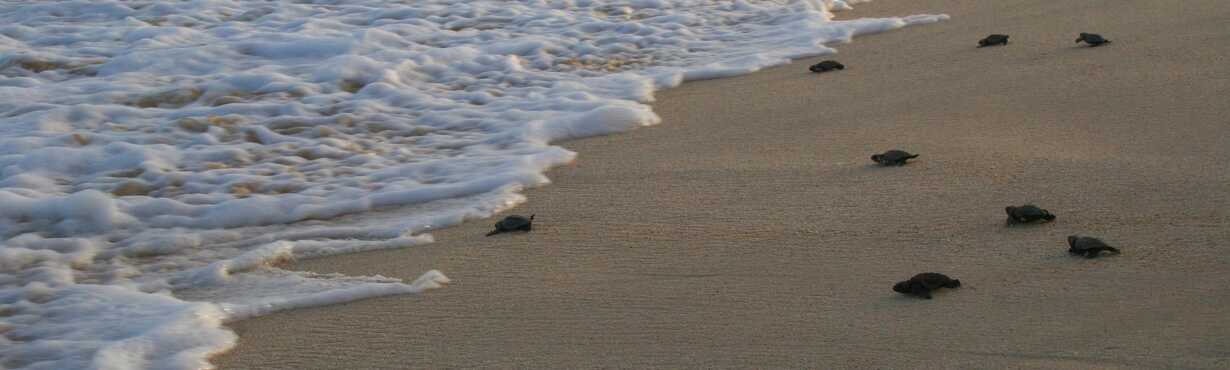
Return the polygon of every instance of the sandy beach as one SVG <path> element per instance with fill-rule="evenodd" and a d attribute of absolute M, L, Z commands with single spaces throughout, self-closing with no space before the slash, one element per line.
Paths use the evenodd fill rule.
<path fill-rule="evenodd" d="M 690 82 L 658 94 L 654 107 L 663 124 L 621 134 L 560 143 L 580 155 L 574 163 L 548 172 L 554 184 L 526 191 L 529 201 L 509 213 L 537 215 L 533 233 L 484 238 L 494 220 L 480 220 L 434 233 L 437 243 L 410 248 L 298 261 L 293 269 L 411 279 L 437 268 L 454 280 L 445 289 L 279 313 L 230 324 L 241 338 L 237 348 L 213 360 L 222 369 L 564 368 L 927 368 L 1213 369 L 1230 367 L 1230 210 L 1230 26 L 1230 3 L 1223 1 L 878 0 L 839 14 L 842 19 L 946 13 L 948 21 L 859 38 L 830 55 L 734 78 Z M 892 284 L 928 270 L 950 274 L 965 285 L 925 301 L 895 293 Z M 1069 256 L 1065 239 L 1070 234 L 1097 236 L 1122 249 L 1124 254 L 1091 260 Z M 1050 224 L 1005 228 L 1004 206 L 1036 203 L 1059 216 Z M 874 167 L 867 157 L 892 147 L 922 154 L 915 162 L 900 168 Z M 1100 32 L 1114 43 L 1094 49 L 1072 43 L 1079 32 Z M 845 71 L 813 75 L 805 67 L 824 58 L 846 63 Z M 1007 47 L 975 48 L 978 39 L 993 32 L 1012 35 Z"/>

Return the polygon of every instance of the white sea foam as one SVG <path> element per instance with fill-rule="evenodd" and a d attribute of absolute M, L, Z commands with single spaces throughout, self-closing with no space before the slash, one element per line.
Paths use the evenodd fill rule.
<path fill-rule="evenodd" d="M 647 105 L 655 91 L 689 80 L 745 74 L 795 58 L 833 52 L 825 43 L 844 42 L 854 36 L 945 19 L 945 15 L 832 21 L 829 9 L 845 9 L 856 0 L 559 0 L 555 1 L 431 0 L 268 1 L 200 0 L 181 2 L 92 0 L 88 1 L 0 2 L 0 318 L 0 368 L 208 368 L 207 355 L 232 347 L 235 337 L 219 323 L 285 309 L 421 291 L 449 281 L 443 274 L 430 270 L 415 281 L 286 271 L 277 266 L 291 259 L 430 243 L 429 230 L 488 216 L 524 201 L 518 190 L 547 183 L 544 170 L 573 160 L 574 154 L 550 142 L 622 131 L 659 122 Z"/>

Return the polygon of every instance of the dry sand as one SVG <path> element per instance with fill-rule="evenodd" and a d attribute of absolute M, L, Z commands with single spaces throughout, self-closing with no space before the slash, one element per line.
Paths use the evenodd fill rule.
<path fill-rule="evenodd" d="M 662 125 L 625 134 L 562 143 L 581 154 L 575 164 L 549 172 L 555 184 L 526 192 L 530 200 L 514 213 L 538 215 L 534 233 L 483 238 L 492 221 L 475 222 L 435 233 L 439 242 L 422 247 L 302 261 L 298 269 L 412 279 L 430 267 L 441 269 L 456 282 L 422 296 L 400 296 L 280 313 L 233 324 L 241 339 L 237 349 L 215 359 L 222 368 L 1028 368 L 1230 368 L 1230 136 L 1230 2 L 1222 0 L 880 0 L 841 15 L 846 18 L 947 12 L 952 20 L 858 39 L 835 56 L 849 68 L 820 76 L 805 71 L 813 59 L 737 78 L 692 82 L 658 95 Z M 922 271 L 943 271 L 966 285 L 927 301 L 894 294 L 892 283 Z M 1122 255 L 1086 261 L 1066 254 L 1065 236 L 1076 233 L 1098 236 L 1125 250 Z M 1053 224 L 1005 229 L 1003 206 L 1033 201 L 1060 216 Z M 870 167 L 868 155 L 894 146 L 923 154 L 917 162 L 901 168 Z M 1080 31 L 1100 32 L 1115 42 L 1103 48 L 1078 47 L 1072 42 Z M 976 40 L 989 33 L 1012 34 L 1008 47 L 975 49 Z"/>

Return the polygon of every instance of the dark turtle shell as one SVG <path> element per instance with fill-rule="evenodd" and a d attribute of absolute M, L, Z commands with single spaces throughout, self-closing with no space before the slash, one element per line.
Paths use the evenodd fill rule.
<path fill-rule="evenodd" d="M 893 286 L 893 290 L 899 293 L 913 295 L 927 299 L 931 299 L 931 291 L 942 288 L 958 288 L 962 285 L 958 279 L 953 279 L 944 274 L 928 272 L 917 274 L 908 280 L 899 282 Z"/>
<path fill-rule="evenodd" d="M 1028 204 L 1019 207 L 1009 206 L 1005 208 L 1005 210 L 1009 218 L 1009 222 L 1022 223 L 1028 223 L 1042 220 L 1045 221 L 1051 221 L 1057 218 L 1046 210 L 1033 205 Z"/>
<path fill-rule="evenodd" d="M 932 290 L 937 289 L 955 284 L 959 287 L 959 280 L 953 279 L 941 273 L 927 273 L 919 273 L 910 279 L 917 281 L 927 288 Z"/>
<path fill-rule="evenodd" d="M 487 234 L 488 236 L 504 232 L 519 231 L 531 231 L 532 227 L 533 214 L 529 218 L 518 215 L 510 215 L 495 224 L 495 230 Z"/>
<path fill-rule="evenodd" d="M 1088 33 L 1084 33 L 1082 32 L 1076 41 L 1078 43 L 1082 41 L 1087 43 L 1092 46 L 1097 46 L 1111 42 L 1098 34 Z"/>
<path fill-rule="evenodd" d="M 512 231 L 530 227 L 532 223 L 532 219 L 519 215 L 511 215 L 496 223 L 495 228 L 506 231 Z"/>
<path fill-rule="evenodd" d="M 1102 251 L 1118 254 L 1120 249 L 1110 246 L 1098 238 L 1092 237 L 1084 237 L 1076 235 L 1072 235 L 1068 237 L 1069 249 L 1069 253 L 1077 255 L 1082 255 L 1088 258 L 1094 258 L 1100 255 Z"/>
<path fill-rule="evenodd" d="M 815 64 L 809 67 L 810 71 L 818 73 L 825 72 L 833 70 L 844 70 L 844 65 L 836 61 L 830 60 L 826 60 Z"/>
<path fill-rule="evenodd" d="M 900 166 L 905 164 L 907 160 L 918 157 L 918 155 L 909 153 L 901 150 L 890 150 L 880 154 L 872 155 L 871 158 L 873 161 L 887 166 L 894 165 Z"/>
<path fill-rule="evenodd" d="M 979 41 L 979 47 L 982 47 L 996 45 L 1006 45 L 1010 36 L 1001 34 L 992 34 Z"/>

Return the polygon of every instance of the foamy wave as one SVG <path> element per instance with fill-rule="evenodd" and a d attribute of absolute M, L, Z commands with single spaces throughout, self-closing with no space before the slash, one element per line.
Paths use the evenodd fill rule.
<path fill-rule="evenodd" d="M 229 349 L 235 338 L 218 323 L 279 310 L 430 289 L 448 281 L 433 270 L 415 281 L 286 271 L 277 267 L 292 259 L 430 243 L 429 230 L 489 216 L 524 201 L 519 190 L 548 183 L 542 172 L 573 160 L 575 153 L 550 145 L 554 141 L 613 133 L 659 122 L 647 105 L 655 91 L 689 80 L 744 74 L 801 57 L 833 52 L 825 43 L 849 41 L 853 36 L 945 19 L 938 16 L 832 21 L 829 11 L 860 1 L 569 0 L 545 2 L 471 1 L 419 1 L 402 4 L 365 0 L 323 4 L 231 0 L 180 2 L 98 0 L 0 4 L 0 255 L 0 367 L 34 369 L 89 368 L 207 368 L 206 354 Z"/>

